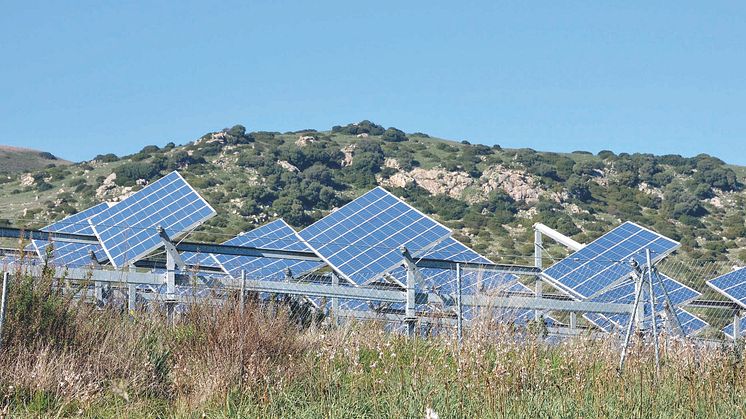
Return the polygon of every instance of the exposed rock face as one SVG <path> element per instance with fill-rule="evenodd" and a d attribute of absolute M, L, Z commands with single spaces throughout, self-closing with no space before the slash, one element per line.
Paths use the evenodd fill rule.
<path fill-rule="evenodd" d="M 507 169 L 500 165 L 491 167 L 484 171 L 480 179 L 481 187 L 482 192 L 486 195 L 498 189 L 501 189 L 512 198 L 517 201 L 524 201 L 528 203 L 537 203 L 541 194 L 541 189 L 536 186 L 533 178 L 521 171 Z"/>
<path fill-rule="evenodd" d="M 20 182 L 20 185 L 26 187 L 32 186 L 35 184 L 35 180 L 33 176 L 29 173 L 22 175 Z"/>
<path fill-rule="evenodd" d="M 290 171 L 291 172 L 299 172 L 298 168 L 287 161 L 281 160 L 277 160 L 277 164 L 286 170 Z"/>
<path fill-rule="evenodd" d="M 303 147 L 307 145 L 316 141 L 316 138 L 313 136 L 300 136 L 296 142 L 294 143 L 299 147 Z"/>
<path fill-rule="evenodd" d="M 114 202 L 120 201 L 134 194 L 133 187 L 125 187 L 117 186 L 115 182 L 116 178 L 116 173 L 112 173 L 105 178 L 101 185 L 96 189 L 96 198 L 100 200 L 106 200 Z M 139 179 L 136 184 L 143 186 L 147 184 L 147 180 Z"/>
<path fill-rule="evenodd" d="M 402 187 L 409 183 L 415 183 L 432 194 L 445 194 L 455 198 L 460 198 L 465 189 L 474 184 L 474 179 L 464 172 L 450 172 L 440 168 L 428 169 L 416 168 L 408 172 L 399 172 L 395 174 L 388 179 L 379 179 L 379 183 L 385 186 Z M 393 159 L 387 159 L 387 167 L 398 168 L 398 162 Z"/>
<path fill-rule="evenodd" d="M 343 154 L 344 155 L 343 159 L 340 166 L 345 167 L 351 165 L 353 161 L 354 156 L 353 155 L 356 148 L 356 144 L 351 144 L 344 147 L 340 150 Z"/>

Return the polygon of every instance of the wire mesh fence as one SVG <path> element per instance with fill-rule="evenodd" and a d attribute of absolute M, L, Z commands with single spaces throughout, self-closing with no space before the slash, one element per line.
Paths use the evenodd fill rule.
<path fill-rule="evenodd" d="M 558 278 L 546 275 L 547 270 L 537 274 L 516 274 L 455 264 L 450 268 L 416 267 L 408 269 L 406 261 L 386 273 L 369 271 L 361 283 L 353 283 L 328 268 L 298 273 L 285 269 L 266 274 L 247 275 L 238 263 L 230 270 L 215 262 L 214 255 L 195 253 L 189 259 L 200 262 L 183 269 L 167 270 L 156 262 L 150 269 L 142 266 L 125 270 L 110 270 L 92 265 L 82 268 L 57 265 L 53 258 L 47 260 L 21 255 L 5 255 L 0 269 L 13 275 L 40 275 L 44 269 L 54 269 L 57 287 L 83 301 L 127 311 L 166 311 L 174 322 L 196 304 L 214 305 L 260 303 L 268 309 L 284 307 L 304 326 L 337 326 L 351 322 L 373 322 L 385 324 L 387 330 L 425 336 L 449 334 L 462 337 L 475 329 L 503 328 L 534 333 L 553 338 L 582 334 L 623 336 L 630 327 L 637 331 L 682 336 L 694 342 L 729 341 L 744 330 L 740 307 L 707 284 L 709 280 L 732 271 L 735 267 L 726 261 L 667 258 L 653 265 L 653 269 L 631 265 L 629 260 L 590 260 Z M 174 284 L 169 285 L 169 274 Z"/>

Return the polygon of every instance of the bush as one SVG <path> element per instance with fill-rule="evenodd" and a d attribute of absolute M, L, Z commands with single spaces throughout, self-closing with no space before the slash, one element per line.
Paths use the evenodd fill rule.
<path fill-rule="evenodd" d="M 395 128 L 391 127 L 386 130 L 383 134 L 381 138 L 387 142 L 402 142 L 408 140 L 408 138 L 404 132 Z"/>
<path fill-rule="evenodd" d="M 332 127 L 332 132 L 335 133 L 351 135 L 356 135 L 364 133 L 371 135 L 380 135 L 384 134 L 385 130 L 383 126 L 379 125 L 367 120 L 364 120 L 356 124 L 349 124 L 343 127 L 341 126 L 336 126 Z"/>
<path fill-rule="evenodd" d="M 98 162 L 104 163 L 108 163 L 115 162 L 119 160 L 118 156 L 112 153 L 107 153 L 109 154 L 100 154 L 95 157 L 94 160 Z"/>
<path fill-rule="evenodd" d="M 160 166 L 152 163 L 144 162 L 134 162 L 132 163 L 127 163 L 120 166 L 115 169 L 116 177 L 115 183 L 120 186 L 131 186 L 135 184 L 138 179 L 150 180 L 160 175 L 161 168 Z"/>

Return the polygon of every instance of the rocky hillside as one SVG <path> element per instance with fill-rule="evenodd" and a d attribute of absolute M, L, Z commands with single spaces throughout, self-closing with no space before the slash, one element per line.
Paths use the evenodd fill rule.
<path fill-rule="evenodd" d="M 50 167 L 68 165 L 70 162 L 58 158 L 50 153 L 36 150 L 0 145 L 0 176 L 8 177 L 6 175 L 28 172 Z"/>
<path fill-rule="evenodd" d="M 533 250 L 531 224 L 541 221 L 583 242 L 588 242 L 623 220 L 634 220 L 682 242 L 685 256 L 746 262 L 746 229 L 742 183 L 743 168 L 728 166 L 722 161 L 704 154 L 690 159 L 675 155 L 619 154 L 607 150 L 596 155 L 580 151 L 563 154 L 539 152 L 529 149 L 512 149 L 436 139 L 422 133 L 408 133 L 364 121 L 323 131 L 307 130 L 295 132 L 249 132 L 241 125 L 207 134 L 182 146 L 170 144 L 148 146 L 136 154 L 120 157 L 110 154 L 96 156 L 93 160 L 68 166 L 53 167 L 4 177 L 0 186 L 0 223 L 36 227 L 103 200 L 116 201 L 170 170 L 178 169 L 220 213 L 194 234 L 195 239 L 219 241 L 280 216 L 299 229 L 374 186 L 380 184 L 454 229 L 459 239 L 499 261 L 526 263 Z M 549 246 L 549 253 L 557 257 L 565 255 L 561 246 Z"/>

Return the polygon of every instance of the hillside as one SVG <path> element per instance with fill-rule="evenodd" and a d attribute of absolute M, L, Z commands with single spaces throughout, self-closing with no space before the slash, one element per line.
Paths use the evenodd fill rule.
<path fill-rule="evenodd" d="M 596 155 L 580 151 L 563 154 L 454 142 L 418 133 L 409 134 L 367 122 L 334 127 L 329 131 L 249 132 L 241 125 L 210 133 L 184 145 L 151 145 L 132 155 L 121 157 L 105 153 L 90 161 L 12 175 L 0 184 L 0 223 L 34 228 L 103 200 L 116 200 L 165 172 L 177 168 L 220 213 L 192 235 L 194 239 L 219 241 L 280 216 L 299 229 L 376 185 L 382 185 L 455 230 L 456 237 L 497 261 L 528 263 L 533 250 L 531 224 L 541 221 L 584 243 L 590 241 L 625 219 L 638 222 L 681 242 L 684 256 L 746 263 L 746 229 L 744 214 L 743 168 L 730 166 L 718 159 L 705 155 L 689 158 L 674 155 L 618 154 L 606 150 Z M 548 253 L 557 258 L 565 254 L 564 248 L 549 245 Z"/>
<path fill-rule="evenodd" d="M 60 159 L 50 153 L 36 150 L 9 146 L 0 145 L 0 176 L 6 176 L 9 174 L 14 174 L 38 170 L 52 166 L 63 166 L 71 163 L 65 160 Z"/>

